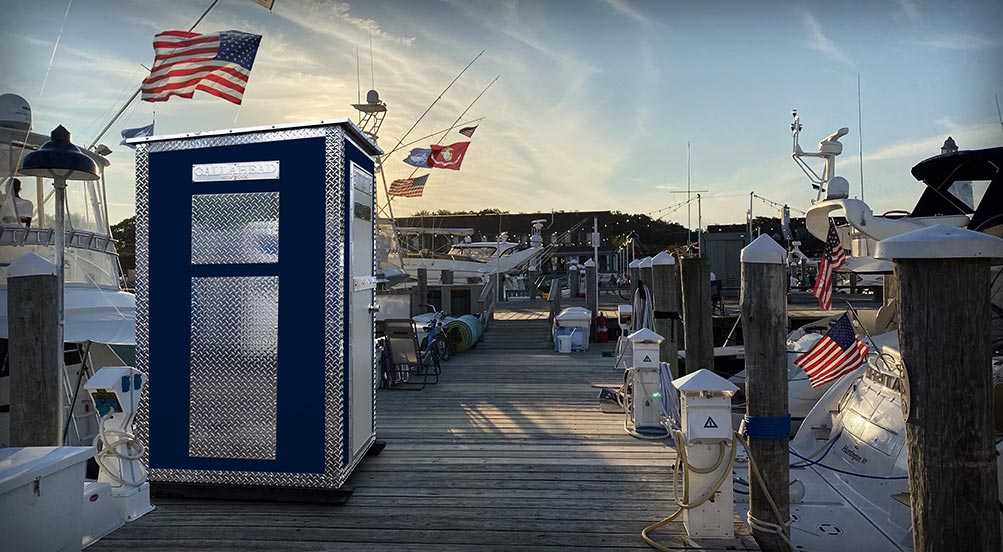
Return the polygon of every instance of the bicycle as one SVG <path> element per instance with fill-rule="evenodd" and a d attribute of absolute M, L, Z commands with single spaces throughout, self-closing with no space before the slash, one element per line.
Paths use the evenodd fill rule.
<path fill-rule="evenodd" d="M 420 345 L 423 362 L 427 365 L 433 365 L 438 369 L 438 365 L 440 360 L 444 361 L 449 359 L 452 353 L 452 348 L 445 327 L 444 319 L 448 316 L 445 312 L 438 311 L 434 306 L 430 305 L 424 305 L 430 308 L 434 315 L 422 328 L 428 333 Z"/>

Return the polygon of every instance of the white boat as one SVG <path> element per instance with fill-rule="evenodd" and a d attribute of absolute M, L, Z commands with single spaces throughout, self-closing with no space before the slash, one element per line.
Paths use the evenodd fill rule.
<path fill-rule="evenodd" d="M 441 272 L 446 269 L 453 272 L 454 283 L 481 283 L 484 278 L 496 273 L 507 277 L 506 283 L 518 281 L 513 277 L 527 270 L 544 256 L 553 246 L 544 247 L 540 233 L 544 221 L 534 221 L 529 246 L 508 241 L 505 234 L 500 235 L 497 241 L 469 242 L 474 229 L 438 228 L 396 228 L 397 235 L 403 236 L 429 234 L 450 236 L 464 239 L 454 244 L 444 253 L 418 252 L 406 252 L 396 256 L 390 255 L 380 263 L 381 268 L 403 268 L 411 277 L 416 277 L 418 268 L 423 265 L 428 269 L 428 283 L 440 283 Z"/>
<path fill-rule="evenodd" d="M 112 346 L 124 346 L 127 353 L 135 344 L 135 296 L 123 290 L 119 260 L 108 222 L 104 170 L 111 164 L 104 155 L 90 150 L 81 150 L 96 162 L 101 177 L 96 181 L 68 183 L 66 197 L 64 328 L 67 404 L 77 395 L 67 434 L 67 444 L 90 445 L 97 430 L 97 421 L 87 393 L 80 389 L 88 374 L 104 366 L 126 365 Z M 8 308 L 18 306 L 8 304 L 6 270 L 9 265 L 30 252 L 52 262 L 55 258 L 53 220 L 54 209 L 51 183 L 40 178 L 19 176 L 16 172 L 24 155 L 42 146 L 50 137 L 31 131 L 31 109 L 24 99 L 12 94 L 0 95 L 0 215 L 17 215 L 1 217 L 0 226 L 0 361 L 5 369 L 0 372 L 0 447 L 9 446 L 9 379 L 7 367 Z M 21 182 L 21 199 L 32 202 L 30 213 L 22 212 L 27 203 L 14 201 L 13 182 L 15 178 Z"/>
<path fill-rule="evenodd" d="M 871 353 L 867 365 L 844 377 L 831 386 L 805 419 L 791 445 L 790 497 L 791 541 L 797 548 L 820 552 L 854 550 L 883 551 L 908 551 L 913 549 L 905 429 L 900 393 L 901 379 L 894 365 L 900 361 L 897 331 L 892 331 L 867 340 Z M 748 509 L 748 461 L 741 457 L 735 468 L 736 511 L 744 520 Z M 997 432 L 996 443 L 999 492 L 1003 495 L 1003 435 Z M 993 364 L 994 385 L 1003 387 L 1003 357 L 995 357 Z"/>
<path fill-rule="evenodd" d="M 851 550 L 904 551 L 913 550 L 905 428 L 900 391 L 903 385 L 896 324 L 887 313 L 877 312 L 875 325 L 892 330 L 866 339 L 870 352 L 866 365 L 834 382 L 808 413 L 791 444 L 791 541 L 796 548 L 823 552 Z M 829 213 L 843 209 L 850 229 L 841 237 L 850 239 L 861 263 L 891 263 L 866 257 L 878 240 L 942 222 L 1000 236 L 1003 227 L 1003 148 L 968 151 L 946 148 L 941 154 L 918 163 L 911 172 L 928 187 L 912 213 L 890 217 L 875 216 L 863 201 L 848 198 L 846 179 L 835 176 L 832 161 L 841 149 L 837 139 L 847 132 L 843 128 L 821 142 L 819 157 L 826 157 L 826 169 L 820 192 L 826 195 L 808 211 L 808 231 L 823 241 L 827 238 Z M 1000 265 L 993 268 L 992 308 L 993 386 L 1003 389 L 1003 280 Z M 739 497 L 748 495 L 749 478 L 746 462 L 736 463 L 735 491 Z M 997 426 L 996 445 L 1000 497 L 1003 492 L 1003 434 Z M 980 198 L 963 202 L 958 190 L 971 190 L 971 181 L 987 183 Z M 802 398 L 793 383 L 790 388 L 791 412 Z M 744 518 L 748 510 L 748 502 L 736 502 L 736 510 Z M 796 136 L 801 126 L 795 118 L 795 158 L 798 154 Z M 1003 404 L 994 404 L 997 416 L 1003 415 Z"/>

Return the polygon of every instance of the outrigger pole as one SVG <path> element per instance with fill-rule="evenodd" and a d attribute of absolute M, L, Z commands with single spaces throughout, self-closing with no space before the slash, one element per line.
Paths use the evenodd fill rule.
<path fill-rule="evenodd" d="M 121 116 L 137 98 L 143 89 L 141 85 L 132 95 L 98 134 L 89 145 L 88 149 L 92 149 L 111 127 Z M 212 2 L 189 29 L 188 32 L 192 32 L 204 19 L 219 2 L 221 0 L 213 0 Z"/>

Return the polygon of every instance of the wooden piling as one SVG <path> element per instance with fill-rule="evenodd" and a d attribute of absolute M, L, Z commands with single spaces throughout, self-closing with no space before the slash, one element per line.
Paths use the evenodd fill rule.
<path fill-rule="evenodd" d="M 572 263 L 568 265 L 567 277 L 570 296 L 573 298 L 578 296 L 580 289 L 579 269 L 577 263 Z"/>
<path fill-rule="evenodd" d="M 630 298 L 627 302 L 632 302 L 641 279 L 640 272 L 640 259 L 634 259 L 629 263 L 628 268 L 630 279 Z"/>
<path fill-rule="evenodd" d="M 680 332 L 680 316 L 677 306 L 679 300 L 677 296 L 678 284 L 678 270 L 673 256 L 665 252 L 661 252 L 652 258 L 652 288 L 654 307 L 654 331 L 665 338 L 660 344 L 660 357 L 663 362 L 669 362 L 672 375 L 675 379 L 680 376 L 678 352 Z"/>
<path fill-rule="evenodd" d="M 454 282 L 454 274 L 452 270 L 446 269 L 442 269 L 440 276 L 440 283 L 444 285 L 452 285 Z"/>
<path fill-rule="evenodd" d="M 781 418 L 789 416 L 787 369 L 785 340 L 787 332 L 785 250 L 767 235 L 762 235 L 742 250 L 741 279 L 741 313 L 745 343 L 746 389 L 746 409 L 752 425 L 760 417 Z M 749 429 L 748 449 L 759 470 L 765 486 L 775 503 L 782 519 L 778 520 L 759 484 L 754 481 L 750 483 L 750 514 L 758 520 L 779 525 L 786 523 L 789 516 L 789 435 L 784 431 L 781 438 L 766 438 Z M 754 529 L 753 534 L 762 549 L 767 552 L 788 552 L 789 548 L 778 534 Z"/>
<path fill-rule="evenodd" d="M 590 332 L 590 339 L 595 339 L 596 333 L 596 325 L 595 321 L 598 315 L 598 294 L 597 267 L 593 259 L 589 259 L 585 264 L 585 285 L 586 307 L 592 312 L 592 322 Z"/>
<path fill-rule="evenodd" d="M 680 264 L 680 269 L 682 284 L 682 301 L 686 360 L 684 373 L 692 373 L 700 369 L 714 370 L 713 329 L 709 262 L 708 258 L 682 258 Z"/>
<path fill-rule="evenodd" d="M 7 293 L 8 340 L 10 403 L 10 445 L 15 447 L 36 446 L 59 446 L 63 444 L 63 427 L 65 421 L 63 379 L 63 348 L 58 306 L 60 292 L 55 265 L 30 252 L 8 266 Z"/>
<path fill-rule="evenodd" d="M 418 266 L 417 272 L 418 305 L 417 309 L 419 313 L 423 313 L 429 301 L 428 292 L 428 271 L 426 266 L 423 263 Z"/>
<path fill-rule="evenodd" d="M 639 273 L 640 281 L 646 285 L 651 293 L 654 294 L 652 272 L 652 257 L 648 256 L 640 260 L 639 269 Z"/>
<path fill-rule="evenodd" d="M 976 232 L 940 225 L 896 236 L 878 243 L 877 253 L 880 257 L 894 259 L 899 298 L 899 337 L 905 376 L 903 382 L 914 550 L 920 552 L 936 552 L 952 550 L 1001 550 L 992 395 L 992 361 L 989 257 L 1003 257 L 1003 240 Z"/>

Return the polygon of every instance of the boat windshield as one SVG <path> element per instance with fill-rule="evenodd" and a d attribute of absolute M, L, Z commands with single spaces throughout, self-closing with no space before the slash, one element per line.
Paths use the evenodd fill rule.
<path fill-rule="evenodd" d="M 66 188 L 65 217 L 66 244 L 65 253 L 66 263 L 65 280 L 67 285 L 78 284 L 118 289 L 120 285 L 120 273 L 114 245 L 111 241 L 103 190 L 103 179 L 92 181 L 71 181 Z M 13 192 L 13 181 L 8 175 L 0 186 L 0 274 L 0 287 L 6 286 L 5 268 L 26 253 L 32 252 L 51 261 L 55 259 L 54 241 L 51 234 L 55 224 L 55 204 L 53 191 L 50 181 L 32 177 L 17 177 L 21 188 L 17 198 Z"/>
<path fill-rule="evenodd" d="M 450 249 L 449 255 L 466 256 L 478 261 L 486 261 L 492 259 L 497 250 L 497 247 L 492 245 L 487 245 L 483 246 L 455 246 Z"/>

